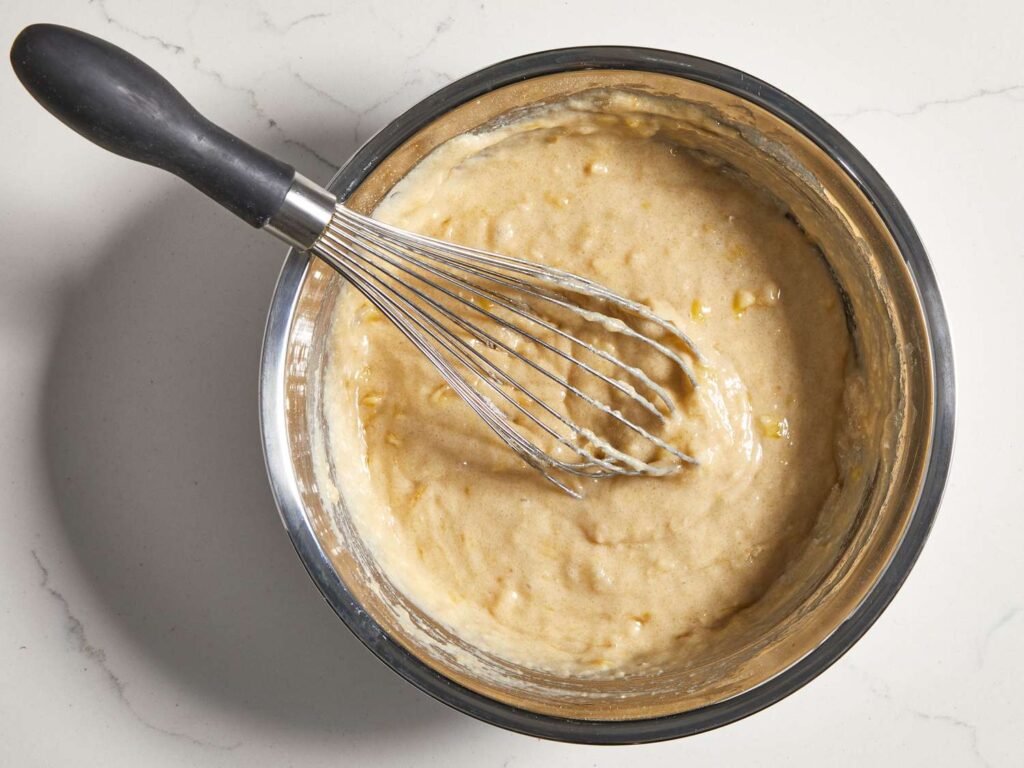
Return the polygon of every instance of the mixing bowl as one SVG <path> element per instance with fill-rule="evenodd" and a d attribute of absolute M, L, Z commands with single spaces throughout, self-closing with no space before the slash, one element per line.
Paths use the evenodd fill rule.
<path fill-rule="evenodd" d="M 784 93 L 735 69 L 682 54 L 637 48 L 593 47 L 549 51 L 502 62 L 449 85 L 402 114 L 362 147 L 329 183 L 332 192 L 367 213 L 420 158 L 450 137 L 500 121 L 522 109 L 593 88 L 631 89 L 687 102 L 690 117 L 677 124 L 672 140 L 716 156 L 772 192 L 822 252 L 839 287 L 867 397 L 880 417 L 865 424 L 859 459 L 865 471 L 845 479 L 846 509 L 808 544 L 818 557 L 790 570 L 800 575 L 783 598 L 764 608 L 751 630 L 702 659 L 648 672 L 596 678 L 567 678 L 527 669 L 477 651 L 426 616 L 392 586 L 361 539 L 346 510 L 343 487 L 336 490 L 323 411 L 321 379 L 333 304 L 346 282 L 331 270 L 295 251 L 288 255 L 270 308 L 261 367 L 261 419 L 268 472 L 283 522 L 303 563 L 330 605 L 363 643 L 409 682 L 462 712 L 509 729 L 553 739 L 595 743 L 645 742 L 679 737 L 723 725 L 772 704 L 812 679 L 850 648 L 892 599 L 918 556 L 937 509 L 950 460 L 954 418 L 953 371 L 949 336 L 941 301 L 924 249 L 902 206 L 872 167 L 835 129 Z"/>

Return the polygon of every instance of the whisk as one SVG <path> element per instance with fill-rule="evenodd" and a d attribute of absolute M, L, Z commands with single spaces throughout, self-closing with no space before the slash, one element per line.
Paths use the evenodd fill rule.
<path fill-rule="evenodd" d="M 675 326 L 647 308 L 588 279 L 530 261 L 458 245 L 402 230 L 347 208 L 330 193 L 284 164 L 207 121 L 162 77 L 135 57 L 103 40 L 66 27 L 38 23 L 23 30 L 12 46 L 11 61 L 19 80 L 48 111 L 87 139 L 117 154 L 173 172 L 249 223 L 320 259 L 338 271 L 427 357 L 447 383 L 506 445 L 565 492 L 578 497 L 580 489 L 569 477 L 599 478 L 628 475 L 663 476 L 696 459 L 658 434 L 676 407 L 672 386 L 696 387 L 691 361 L 700 360 L 692 341 Z M 624 359 L 609 337 L 617 337 L 648 355 L 646 369 Z M 667 377 L 648 371 L 666 368 L 676 372 Z M 555 398 L 537 392 L 554 388 Z"/>

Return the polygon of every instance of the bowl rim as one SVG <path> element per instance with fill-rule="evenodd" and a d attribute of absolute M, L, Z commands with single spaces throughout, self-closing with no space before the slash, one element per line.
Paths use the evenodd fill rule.
<path fill-rule="evenodd" d="M 366 142 L 336 174 L 327 187 L 344 200 L 381 161 L 425 125 L 454 108 L 495 89 L 527 79 L 561 72 L 594 69 L 640 70 L 671 75 L 710 85 L 751 101 L 797 129 L 829 155 L 860 188 L 885 224 L 908 266 L 919 295 L 931 345 L 934 389 L 932 445 L 917 503 L 895 553 L 866 598 L 818 647 L 776 676 L 743 693 L 717 703 L 686 712 L 641 720 L 581 720 L 538 714 L 483 696 L 441 675 L 392 639 L 355 599 L 334 570 L 308 522 L 289 455 L 285 411 L 285 372 L 291 321 L 309 261 L 306 254 L 290 250 L 281 271 L 269 310 L 262 352 L 259 383 L 260 421 L 268 478 L 283 523 L 302 562 L 323 596 L 356 637 L 393 670 L 428 695 L 474 718 L 516 732 L 559 741 L 594 744 L 650 743 L 696 734 L 737 721 L 783 699 L 819 675 L 855 644 L 886 608 L 904 582 L 924 545 L 941 501 L 952 455 L 955 417 L 955 387 L 951 337 L 940 293 L 923 245 L 902 204 L 874 168 L 833 126 L 786 93 L 737 69 L 710 60 L 671 51 L 628 46 L 586 46 L 547 50 L 508 59 L 467 75 L 438 90 L 397 117 Z"/>

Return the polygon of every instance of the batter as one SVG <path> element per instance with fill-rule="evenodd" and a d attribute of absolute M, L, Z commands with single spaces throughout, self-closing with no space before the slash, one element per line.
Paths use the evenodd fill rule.
<path fill-rule="evenodd" d="M 583 502 L 571 499 L 525 465 L 445 386 L 428 361 L 355 291 L 346 291 L 338 302 L 325 381 L 332 460 L 356 526 L 392 582 L 424 611 L 476 646 L 514 662 L 562 674 L 618 673 L 695 654 L 765 593 L 802 551 L 822 509 L 840 479 L 837 453 L 849 341 L 840 299 L 820 254 L 772 198 L 726 167 L 678 147 L 669 137 L 670 118 L 636 93 L 601 90 L 532 112 L 487 131 L 459 136 L 438 148 L 397 184 L 376 210 L 375 217 L 423 234 L 534 260 L 591 277 L 672 320 L 693 338 L 702 355 L 697 388 L 677 386 L 679 413 L 667 427 L 674 440 L 701 462 L 668 477 L 590 481 Z"/>

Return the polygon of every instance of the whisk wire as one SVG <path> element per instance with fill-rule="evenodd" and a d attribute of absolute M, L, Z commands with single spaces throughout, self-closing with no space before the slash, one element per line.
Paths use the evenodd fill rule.
<path fill-rule="evenodd" d="M 451 244 L 399 230 L 340 206 L 311 250 L 340 272 L 429 359 L 455 393 L 463 398 L 501 440 L 563 491 L 578 497 L 579 492 L 554 474 L 558 471 L 590 478 L 623 475 L 663 475 L 676 470 L 678 465 L 647 461 L 615 446 L 525 385 L 476 345 L 504 356 L 538 373 L 563 391 L 682 463 L 696 463 L 694 458 L 629 418 L 620 409 L 601 401 L 563 376 L 457 312 L 452 306 L 464 307 L 490 323 L 513 334 L 595 379 L 664 424 L 666 415 L 635 386 L 612 374 L 604 373 L 571 351 L 573 345 L 634 378 L 662 402 L 668 414 L 675 406 L 666 389 L 643 370 L 588 342 L 538 313 L 531 300 L 644 343 L 671 360 L 695 386 L 693 371 L 680 355 L 661 342 L 631 327 L 624 320 L 572 303 L 550 287 L 599 300 L 638 320 L 651 322 L 681 342 L 696 360 L 700 359 L 688 337 L 650 310 L 583 278 L 519 259 Z M 515 412 L 577 457 L 576 461 L 561 460 L 535 442 L 480 387 L 481 383 Z M 520 319 L 570 344 L 569 352 L 514 321 Z"/>
<path fill-rule="evenodd" d="M 495 267 L 523 275 L 563 290 L 567 290 L 601 300 L 632 313 L 640 319 L 654 324 L 682 342 L 698 362 L 701 357 L 693 341 L 674 324 L 657 315 L 644 305 L 626 298 L 589 279 L 551 267 L 539 265 L 526 260 L 471 248 L 406 231 L 365 216 L 343 206 L 339 206 L 340 218 L 353 222 L 358 232 L 368 230 L 402 247 L 497 282 L 511 288 L 548 301 L 568 311 L 605 325 L 607 330 L 625 334 L 654 347 L 662 354 L 673 360 L 684 372 L 692 385 L 696 386 L 696 379 L 691 368 L 675 351 L 640 333 L 612 317 L 588 310 L 566 301 L 561 296 L 544 291 L 539 286 L 524 282 L 512 282 L 507 276 L 487 270 L 483 265 Z M 457 260 L 454 255 L 465 257 L 465 261 Z"/>
<path fill-rule="evenodd" d="M 381 289 L 368 282 L 365 268 L 354 266 L 328 249 L 316 252 L 343 274 L 422 352 L 439 371 L 448 385 L 461 396 L 495 433 L 530 465 L 542 473 L 546 478 L 568 494 L 578 498 L 581 494 L 548 471 L 553 467 L 575 474 L 603 477 L 624 473 L 609 462 L 600 459 L 558 434 L 517 403 L 495 383 L 494 378 L 468 360 L 443 339 L 439 338 L 429 322 L 424 323 L 409 314 L 408 309 L 416 310 L 406 302 L 407 310 L 403 310 L 392 297 L 389 288 Z M 487 380 L 490 386 L 513 406 L 550 435 L 577 453 L 584 461 L 575 465 L 555 459 L 513 428 L 504 415 L 489 399 L 482 395 L 440 355 L 434 347 L 424 339 L 423 334 L 429 336 L 433 341 Z M 604 466 L 606 471 L 584 472 L 587 466 Z"/>
<path fill-rule="evenodd" d="M 587 372 L 639 404 L 660 421 L 664 422 L 664 416 L 653 403 L 634 388 L 621 380 L 612 378 L 598 371 L 584 361 L 556 347 L 542 338 L 529 334 L 520 327 L 480 306 L 397 261 L 377 253 L 373 257 L 382 259 L 397 269 L 489 319 L 500 326 L 518 334 Z M 419 260 L 410 258 L 391 245 L 385 243 L 380 246 L 388 253 L 413 264 L 480 297 L 491 301 L 519 315 L 535 321 L 540 325 L 565 339 L 577 344 L 611 362 L 617 359 L 570 334 L 545 321 L 519 309 L 498 294 L 490 291 L 480 290 L 468 282 Z M 659 396 L 664 397 L 670 413 L 675 408 L 671 400 L 662 388 Z M 618 361 L 623 369 L 632 372 L 638 370 Z M 337 243 L 338 238 L 329 231 L 325 235 Z M 452 317 L 452 321 L 465 325 L 460 318 Z M 468 331 L 475 334 L 478 329 L 468 326 Z M 497 340 L 487 335 L 488 340 L 500 344 Z M 525 360 L 529 365 L 535 366 L 531 361 Z M 506 347 L 511 354 L 516 353 Z"/>
<path fill-rule="evenodd" d="M 531 368 L 601 412 L 609 416 L 658 447 L 674 455 L 684 462 L 693 462 L 693 458 L 654 435 L 623 415 L 622 412 L 601 402 L 572 384 L 568 380 L 536 362 L 477 326 L 471 324 L 429 296 L 406 283 L 399 283 L 405 288 L 413 291 L 423 301 L 428 303 L 454 323 L 492 348 L 498 347 L 517 360 Z M 376 260 L 384 260 L 380 253 L 374 253 L 372 258 L 367 258 L 354 251 L 349 251 L 353 256 L 363 261 L 373 268 L 378 269 L 387 274 Z M 336 245 L 344 245 L 344 241 L 332 234 L 330 226 L 323 237 Z M 577 434 L 593 442 L 597 436 L 587 434 L 587 430 L 579 428 Z M 643 461 L 634 465 L 650 471 L 652 466 Z M 479 310 L 496 320 L 500 319 L 483 310 Z M 513 383 L 516 388 L 522 390 L 521 384 Z M 542 403 L 540 399 L 534 398 L 535 402 Z M 636 396 L 630 395 L 635 400 L 639 400 Z M 607 451 L 607 446 L 601 445 Z"/>
<path fill-rule="evenodd" d="M 561 462 L 547 454 L 547 461 L 566 471 L 594 476 L 593 472 L 577 472 L 581 467 L 595 465 L 612 470 L 612 474 L 640 474 L 640 470 L 630 473 L 606 460 L 599 459 L 564 436 L 557 433 L 505 392 L 495 381 L 499 379 L 524 394 L 546 412 L 567 427 L 577 436 L 586 436 L 587 430 L 552 408 L 541 398 L 511 377 L 492 361 L 426 312 L 420 304 L 404 295 L 401 290 L 387 284 L 379 276 L 368 273 L 367 267 L 394 278 L 371 259 L 359 254 L 356 250 L 334 238 L 328 238 L 333 246 L 342 250 L 351 257 L 359 261 L 358 271 L 400 297 L 406 309 L 425 320 L 428 326 L 423 330 L 444 346 L 447 351 L 489 383 L 496 392 L 518 411 L 547 433 L 588 461 L 585 465 Z M 605 407 L 582 392 L 477 327 L 467 322 L 432 298 L 414 287 L 399 282 L 400 287 L 412 292 L 420 301 L 426 303 L 486 346 L 501 348 L 509 354 L 555 380 L 559 384 L 596 407 Z M 480 363 L 467 359 L 465 355 L 434 335 L 435 330 L 442 332 L 446 338 L 459 345 L 478 358 Z M 629 421 L 622 419 L 624 424 L 639 429 Z"/>

